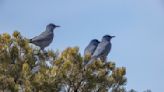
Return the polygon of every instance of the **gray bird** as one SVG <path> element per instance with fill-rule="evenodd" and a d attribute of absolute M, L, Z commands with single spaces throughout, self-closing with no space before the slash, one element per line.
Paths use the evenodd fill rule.
<path fill-rule="evenodd" d="M 111 49 L 112 44 L 111 43 L 111 39 L 116 36 L 104 35 L 106 36 L 103 36 L 102 40 L 98 45 L 95 51 L 92 56 L 90 61 L 89 62 L 85 67 L 86 68 L 90 65 L 95 61 L 95 59 L 99 58 L 105 60 L 103 59 L 107 59 L 106 58 L 109 53 Z"/>
<path fill-rule="evenodd" d="M 91 40 L 87 47 L 85 48 L 84 52 L 84 56 L 91 55 L 92 56 L 97 47 L 100 42 L 96 39 L 92 39 L 94 40 Z M 87 62 L 88 61 L 84 61 L 84 66 Z"/>
<path fill-rule="evenodd" d="M 40 35 L 35 37 L 31 39 L 30 38 L 30 43 L 36 44 L 35 45 L 40 47 L 41 50 L 44 50 L 44 48 L 50 45 L 50 44 L 53 40 L 54 35 L 53 30 L 58 27 L 61 27 L 51 23 L 46 26 L 46 30 L 40 34 Z"/>
<path fill-rule="evenodd" d="M 85 48 L 84 52 L 84 56 L 88 55 L 88 54 L 92 56 L 97 47 L 100 42 L 96 39 L 92 39 L 94 40 L 91 40 L 87 47 Z"/>

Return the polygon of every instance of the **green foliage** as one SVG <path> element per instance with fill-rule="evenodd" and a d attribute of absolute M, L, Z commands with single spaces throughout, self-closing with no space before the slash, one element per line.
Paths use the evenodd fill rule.
<path fill-rule="evenodd" d="M 54 50 L 49 50 L 47 55 L 41 52 L 37 53 L 38 54 L 36 56 L 35 50 L 35 48 L 32 48 L 26 39 L 22 37 L 20 33 L 16 31 L 17 32 L 14 32 L 12 36 L 6 33 L 0 35 L 0 92 L 3 91 L 9 91 L 16 92 L 20 91 L 27 92 L 59 92 L 59 90 L 66 90 L 66 92 L 108 92 L 109 90 L 112 92 L 125 92 L 125 88 L 123 87 L 127 84 L 126 83 L 127 80 L 125 76 L 126 72 L 126 68 L 124 67 L 116 67 L 115 63 L 114 62 L 110 62 L 104 63 L 102 61 L 98 60 L 88 68 L 89 69 L 84 70 L 83 61 L 89 60 L 91 56 L 88 56 L 82 57 L 80 53 L 79 52 L 79 48 L 77 47 L 72 48 L 70 47 L 66 48 L 63 52 L 59 53 L 52 51 Z M 47 67 L 45 63 L 46 59 L 51 60 L 53 66 L 51 67 Z M 38 65 L 40 67 L 38 71 L 34 73 L 32 73 L 32 69 Z M 36 60 L 35 56 L 39 57 L 40 63 L 36 65 L 36 63 L 35 65 Z"/>

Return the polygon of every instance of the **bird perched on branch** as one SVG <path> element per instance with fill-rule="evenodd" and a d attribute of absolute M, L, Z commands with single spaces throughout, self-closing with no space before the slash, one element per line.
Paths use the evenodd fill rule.
<path fill-rule="evenodd" d="M 58 27 L 61 27 L 59 26 L 51 23 L 46 26 L 46 30 L 39 35 L 31 39 L 30 38 L 30 43 L 36 44 L 35 45 L 40 47 L 41 50 L 44 50 L 44 48 L 50 45 L 50 44 L 53 40 L 54 35 L 53 30 Z"/>
<path fill-rule="evenodd" d="M 106 36 L 103 36 L 102 40 L 98 45 L 96 49 L 91 57 L 91 59 L 87 64 L 85 67 L 86 68 L 90 65 L 95 61 L 95 59 L 99 58 L 103 61 L 105 61 L 105 60 L 111 49 L 112 44 L 111 43 L 111 39 L 116 36 L 104 35 Z"/>
<path fill-rule="evenodd" d="M 91 56 L 92 56 L 97 47 L 100 42 L 96 39 L 92 39 L 94 40 L 91 40 L 87 47 L 85 48 L 84 52 L 84 56 L 90 55 Z M 88 61 L 84 61 L 84 66 L 87 62 Z"/>
<path fill-rule="evenodd" d="M 96 39 L 92 39 L 94 40 L 91 40 L 87 47 L 85 48 L 84 52 L 84 56 L 87 56 L 85 55 L 90 54 L 92 56 L 97 47 L 100 42 Z"/>

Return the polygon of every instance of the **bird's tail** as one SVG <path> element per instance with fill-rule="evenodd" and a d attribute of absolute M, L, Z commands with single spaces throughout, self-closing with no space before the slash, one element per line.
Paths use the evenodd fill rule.
<path fill-rule="evenodd" d="M 82 65 L 85 66 L 91 59 L 91 54 L 90 53 L 86 53 L 86 55 L 84 52 L 84 59 Z"/>
<path fill-rule="evenodd" d="M 93 64 L 97 57 L 95 56 L 93 57 L 92 57 L 90 61 L 85 65 L 85 69 L 86 69 L 92 64 Z"/>

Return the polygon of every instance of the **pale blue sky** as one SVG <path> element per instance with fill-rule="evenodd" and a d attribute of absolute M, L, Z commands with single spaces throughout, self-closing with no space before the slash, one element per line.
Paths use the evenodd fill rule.
<path fill-rule="evenodd" d="M 24 36 L 30 38 L 41 33 L 45 28 L 48 23 L 54 23 L 62 26 L 60 28 L 55 30 L 55 38 L 52 44 L 47 48 L 57 50 L 58 48 L 61 52 L 65 48 L 69 46 L 80 46 L 80 51 L 82 54 L 84 49 L 91 39 L 96 38 L 100 40 L 103 35 L 108 34 L 114 35 L 117 37 L 112 40 L 113 46 L 111 52 L 108 56 L 109 60 L 116 62 L 117 66 L 125 66 L 127 69 L 127 79 L 128 77 L 127 89 L 134 88 L 140 92 L 146 89 L 150 89 L 154 92 L 164 92 L 163 86 L 164 84 L 164 72 L 162 72 L 164 69 L 164 0 L 25 0 L 0 0 L 0 33 L 6 32 L 11 33 L 15 30 L 19 30 Z"/>

